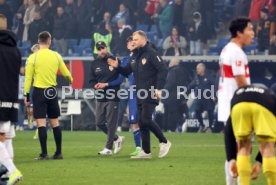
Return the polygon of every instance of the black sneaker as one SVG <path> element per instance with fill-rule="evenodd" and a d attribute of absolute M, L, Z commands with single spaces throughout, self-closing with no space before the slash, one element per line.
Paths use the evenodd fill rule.
<path fill-rule="evenodd" d="M 8 170 L 4 165 L 0 165 L 0 177 L 1 177 L 8 172 Z"/>
<path fill-rule="evenodd" d="M 3 177 L 5 178 L 1 178 L 0 181 L 0 185 L 7 185 L 9 180 L 9 178 L 7 177 Z"/>
<path fill-rule="evenodd" d="M 54 155 L 50 157 L 50 159 L 57 160 L 62 160 L 63 158 L 62 154 L 57 154 L 55 153 Z"/>
<path fill-rule="evenodd" d="M 47 154 L 41 154 L 36 158 L 34 159 L 36 160 L 48 160 L 49 158 Z"/>

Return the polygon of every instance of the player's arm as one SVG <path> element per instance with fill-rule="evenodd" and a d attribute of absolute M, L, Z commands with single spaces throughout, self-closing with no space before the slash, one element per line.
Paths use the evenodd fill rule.
<path fill-rule="evenodd" d="M 118 78 L 112 81 L 107 83 L 107 86 L 112 86 L 110 87 L 114 86 L 117 86 L 121 84 L 124 80 L 124 76 L 120 75 L 119 74 Z"/>
<path fill-rule="evenodd" d="M 132 73 L 131 63 L 130 62 L 124 67 L 123 68 L 120 64 L 120 62 L 117 57 L 115 60 L 111 58 L 108 59 L 108 64 L 113 67 L 121 74 L 126 77 L 130 74 Z"/>
<path fill-rule="evenodd" d="M 33 78 L 34 70 L 34 64 L 33 55 L 32 55 L 27 59 L 26 64 L 25 76 L 24 89 L 24 96 L 27 96 L 30 92 L 32 82 Z"/>
<path fill-rule="evenodd" d="M 59 69 L 64 77 L 69 80 L 69 83 L 72 84 L 73 80 L 73 78 L 70 72 L 66 66 L 62 58 L 58 53 L 57 55 L 59 62 Z"/>
<path fill-rule="evenodd" d="M 246 79 L 246 66 L 245 62 L 246 62 L 244 58 L 240 56 L 239 57 L 239 52 L 236 56 L 235 54 L 231 60 L 232 71 L 234 76 L 235 76 L 235 80 L 238 87 L 238 88 L 244 86 L 249 85 Z"/>
<path fill-rule="evenodd" d="M 235 76 L 235 78 L 238 88 L 244 86 L 249 85 L 247 81 L 246 80 L 246 79 L 245 75 L 239 75 Z"/>

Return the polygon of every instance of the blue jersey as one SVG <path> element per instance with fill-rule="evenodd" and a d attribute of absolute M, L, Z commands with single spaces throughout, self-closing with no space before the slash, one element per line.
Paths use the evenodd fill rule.
<path fill-rule="evenodd" d="M 109 86 L 114 86 L 118 85 L 122 83 L 124 79 L 124 76 L 120 75 L 118 75 L 120 76 L 116 79 L 108 83 Z M 124 57 L 121 61 L 121 62 L 120 66 L 123 67 L 124 67 L 130 62 L 131 58 L 132 55 L 131 55 Z M 133 73 L 132 73 L 128 75 L 128 78 L 130 86 L 135 85 L 135 82 Z"/>

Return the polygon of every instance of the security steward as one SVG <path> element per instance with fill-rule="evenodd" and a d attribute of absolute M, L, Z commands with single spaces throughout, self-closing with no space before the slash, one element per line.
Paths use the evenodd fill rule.
<path fill-rule="evenodd" d="M 114 80 L 118 78 L 119 74 L 113 67 L 108 65 L 107 61 L 109 58 L 116 59 L 108 51 L 106 44 L 102 40 L 96 43 L 98 55 L 96 59 L 92 62 L 91 67 L 91 75 L 90 82 L 95 90 L 96 108 L 96 125 L 107 135 L 107 139 L 105 147 L 102 151 L 98 152 L 99 155 L 112 155 L 113 141 L 114 143 L 114 154 L 120 152 L 124 138 L 123 136 L 116 136 L 118 109 L 119 97 L 117 96 L 117 92 L 120 88 L 120 84 L 108 87 L 102 86 L 103 83 L 107 83 Z"/>
<path fill-rule="evenodd" d="M 56 150 L 55 154 L 50 159 L 63 159 L 61 147 L 62 143 L 62 135 L 58 119 L 60 115 L 60 110 L 58 102 L 57 90 L 55 88 L 57 84 L 56 79 L 58 70 L 60 70 L 63 76 L 71 83 L 74 81 L 61 56 L 61 55 L 56 52 L 49 49 L 51 45 L 51 36 L 49 32 L 43 30 L 38 36 L 38 42 L 40 50 L 30 55 L 27 60 L 26 65 L 25 85 L 24 87 L 25 105 L 28 107 L 30 103 L 29 101 L 30 99 L 29 95 L 31 86 L 33 80 L 33 86 L 34 88 L 32 96 L 33 104 L 33 115 L 36 120 L 38 128 L 40 145 L 41 147 L 41 154 L 35 159 L 40 160 L 48 159 L 47 144 L 46 117 L 47 116 L 50 121 L 50 124 L 53 130 L 54 137 L 56 145 Z"/>
<path fill-rule="evenodd" d="M 136 49 L 133 56 L 132 61 L 128 63 L 127 67 L 121 67 L 118 60 L 109 60 L 109 65 L 115 68 L 122 74 L 125 76 L 129 75 L 132 71 L 134 74 L 135 82 L 137 93 L 138 115 L 138 121 L 141 133 L 142 139 L 142 151 L 137 155 L 130 158 L 152 158 L 151 154 L 150 143 L 150 130 L 157 137 L 160 143 L 160 147 L 159 158 L 165 157 L 168 154 L 171 144 L 165 137 L 157 123 L 152 120 L 152 116 L 158 103 L 161 96 L 161 90 L 164 86 L 166 80 L 167 72 L 167 67 L 159 55 L 158 57 L 156 50 L 153 49 L 151 45 L 148 41 L 146 33 L 142 31 L 137 31 L 133 33 L 133 41 Z M 153 93 L 150 89 L 154 89 Z"/>

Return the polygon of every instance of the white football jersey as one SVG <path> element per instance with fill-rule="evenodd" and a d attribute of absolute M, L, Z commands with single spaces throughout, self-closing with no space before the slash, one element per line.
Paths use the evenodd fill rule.
<path fill-rule="evenodd" d="M 218 90 L 218 121 L 226 122 L 230 115 L 231 104 L 231 100 L 234 94 L 234 93 L 238 87 L 235 78 L 235 76 L 241 75 L 245 76 L 248 83 L 249 85 L 250 83 L 250 76 L 247 56 L 246 55 L 242 49 L 236 44 L 232 42 L 229 42 L 223 49 L 220 56 L 220 63 L 219 61 L 220 69 L 220 76 Z"/>

